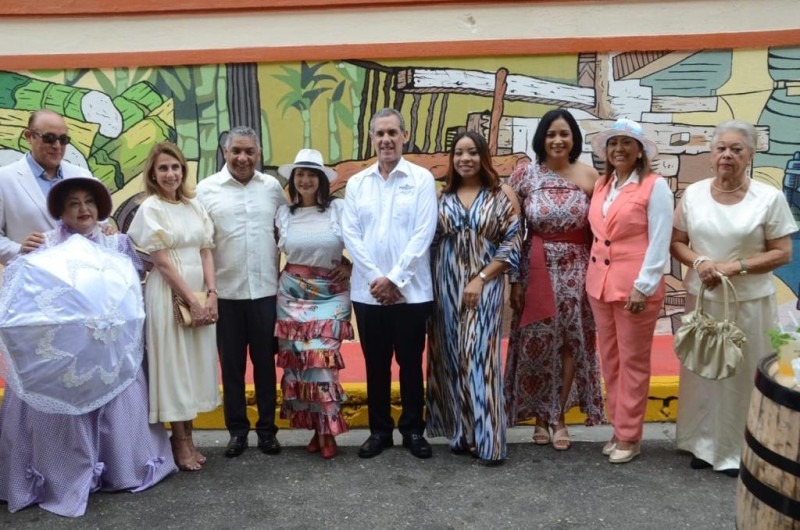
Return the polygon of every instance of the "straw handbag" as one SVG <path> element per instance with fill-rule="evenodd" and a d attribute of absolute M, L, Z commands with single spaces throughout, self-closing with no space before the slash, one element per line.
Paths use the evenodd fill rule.
<path fill-rule="evenodd" d="M 188 305 L 178 293 L 173 292 L 173 309 L 175 321 L 178 325 L 188 327 L 192 326 L 192 316 L 191 311 Z M 200 305 L 205 306 L 207 298 L 207 292 L 192 292 L 200 304 Z"/>
<path fill-rule="evenodd" d="M 697 299 L 696 309 L 682 317 L 682 323 L 674 337 L 674 349 L 682 364 L 689 370 L 704 378 L 715 380 L 727 378 L 734 375 L 742 360 L 741 344 L 747 340 L 745 334 L 735 323 L 738 313 L 738 299 L 734 287 L 726 276 L 721 276 L 724 302 L 724 320 L 720 322 L 703 310 L 703 301 L 705 286 L 701 284 Z M 729 308 L 730 302 L 729 297 L 732 292 L 733 319 L 730 318 Z"/>

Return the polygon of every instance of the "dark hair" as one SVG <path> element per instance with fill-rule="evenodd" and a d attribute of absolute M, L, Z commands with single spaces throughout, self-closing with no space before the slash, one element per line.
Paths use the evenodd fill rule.
<path fill-rule="evenodd" d="M 651 161 L 650 161 L 642 144 L 638 139 L 633 138 L 639 146 L 641 150 L 641 157 L 637 158 L 634 170 L 635 169 L 641 179 L 643 179 L 651 173 L 652 169 Z M 615 167 L 608 161 L 608 141 L 617 136 L 611 136 L 607 140 L 604 150 L 605 154 L 604 176 L 608 177 L 615 171 Z M 625 135 L 617 135 L 619 136 L 632 138 L 632 137 Z"/>
<path fill-rule="evenodd" d="M 301 204 L 301 198 L 294 184 L 294 176 L 297 169 L 305 169 L 313 172 L 317 177 L 319 183 L 316 196 L 318 212 L 325 212 L 333 199 L 330 194 L 330 184 L 327 176 L 321 170 L 305 167 L 297 168 L 296 166 L 292 171 L 288 180 L 288 189 L 290 201 L 290 213 L 294 213 Z"/>
<path fill-rule="evenodd" d="M 568 159 L 570 163 L 574 163 L 582 153 L 583 137 L 577 122 L 573 116 L 566 109 L 555 109 L 549 111 L 543 115 L 535 132 L 532 143 L 532 148 L 536 155 L 537 163 L 544 164 L 546 160 L 546 156 L 545 142 L 548 130 L 554 121 L 560 118 L 566 121 L 571 131 L 573 144 L 568 155 Z"/>
<path fill-rule="evenodd" d="M 478 153 L 480 161 L 480 167 L 479 176 L 481 185 L 491 190 L 497 190 L 500 186 L 500 177 L 492 165 L 492 160 L 488 144 L 484 137 L 478 133 L 471 131 L 465 131 L 456 135 L 453 140 L 449 155 L 448 169 L 446 176 L 446 184 L 442 189 L 442 193 L 453 193 L 457 191 L 461 182 L 461 177 L 455 169 L 453 160 L 457 143 L 462 139 L 466 137 L 471 139 L 474 143 Z"/>

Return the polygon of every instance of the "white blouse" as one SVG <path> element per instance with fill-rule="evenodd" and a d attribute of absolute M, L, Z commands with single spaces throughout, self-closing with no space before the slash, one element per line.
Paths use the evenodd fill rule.
<path fill-rule="evenodd" d="M 279 206 L 276 216 L 276 226 L 279 232 L 278 248 L 286 255 L 287 263 L 317 267 L 332 268 L 336 265 L 332 262 L 341 260 L 344 246 L 341 231 L 341 216 L 343 201 L 334 199 L 324 213 L 320 212 L 317 206 L 309 207 L 299 207 L 292 214 L 288 205 Z"/>

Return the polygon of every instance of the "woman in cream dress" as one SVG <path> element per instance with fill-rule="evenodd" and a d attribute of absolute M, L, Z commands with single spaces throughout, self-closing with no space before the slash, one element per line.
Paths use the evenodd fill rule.
<path fill-rule="evenodd" d="M 791 260 L 791 235 L 797 227 L 786 200 L 778 189 L 748 178 L 746 172 L 756 149 L 756 134 L 751 124 L 730 120 L 716 127 L 711 143 L 712 177 L 692 184 L 687 188 L 675 213 L 671 249 L 672 255 L 690 268 L 684 280 L 687 291 L 686 311 L 693 311 L 701 282 L 707 287 L 703 309 L 719 320 L 724 314 L 719 274 L 728 276 L 737 292 L 739 302 L 737 323 L 748 339 L 742 346 L 743 360 L 734 376 L 723 380 L 707 380 L 681 367 L 676 439 L 678 448 L 694 455 L 689 465 L 695 469 L 709 468 L 736 477 L 739 470 L 741 449 L 755 372 L 759 361 L 771 350 L 766 330 L 777 326 L 777 309 L 772 271 Z"/>
<path fill-rule="evenodd" d="M 146 200 L 140 205 L 128 232 L 136 244 L 150 254 L 155 267 L 147 279 L 145 296 L 147 357 L 149 372 L 150 423 L 170 422 L 172 429 L 172 446 L 176 462 L 181 470 L 198 471 L 206 460 L 192 442 L 192 421 L 198 413 L 215 409 L 220 403 L 217 379 L 216 336 L 217 304 L 212 253 L 213 226 L 203 207 L 194 199 L 185 182 L 186 164 L 184 156 L 174 144 L 163 142 L 152 148 L 145 167 Z M 173 293 L 177 293 L 190 305 L 193 327 L 182 327 L 175 323 L 172 304 Z M 202 306 L 193 292 L 208 292 L 207 302 Z"/>

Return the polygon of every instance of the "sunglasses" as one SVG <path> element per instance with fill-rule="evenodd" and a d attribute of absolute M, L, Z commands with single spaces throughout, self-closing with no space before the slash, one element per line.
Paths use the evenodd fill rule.
<path fill-rule="evenodd" d="M 69 135 L 63 134 L 59 136 L 53 133 L 48 132 L 43 134 L 33 130 L 29 129 L 31 133 L 38 137 L 46 144 L 53 144 L 58 142 L 62 145 L 66 145 L 69 144 L 71 139 Z"/>

